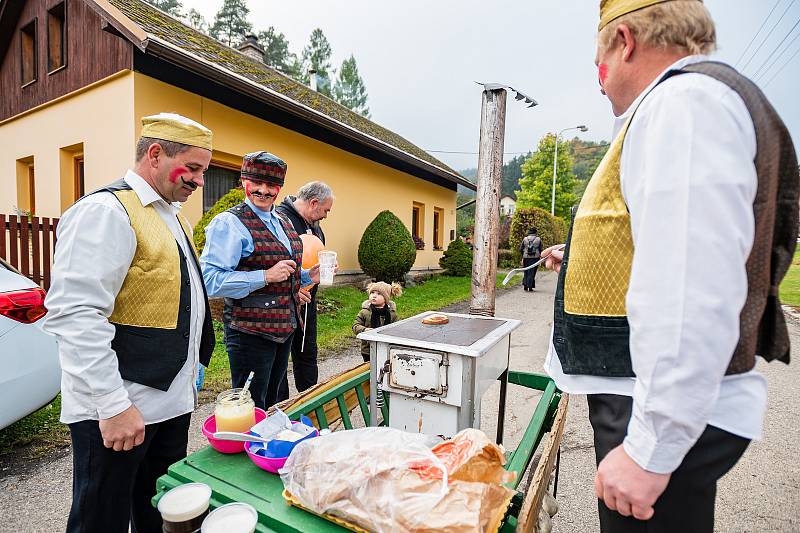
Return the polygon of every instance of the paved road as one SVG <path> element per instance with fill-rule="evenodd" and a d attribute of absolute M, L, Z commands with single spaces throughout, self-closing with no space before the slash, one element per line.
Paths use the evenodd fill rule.
<path fill-rule="evenodd" d="M 800 323 L 790 323 L 795 364 L 787 368 L 781 364 L 761 365 L 760 370 L 768 376 L 770 399 L 765 431 L 765 441 L 752 444 L 738 466 L 720 482 L 717 512 L 717 531 L 728 533 L 764 531 L 800 532 L 800 465 L 795 450 L 800 438 L 800 389 L 796 385 L 800 380 Z M 0 533 L 46 533 L 63 531 L 69 507 L 71 484 L 71 457 L 65 456 L 0 478 Z M 594 453 L 584 397 L 571 397 L 569 415 L 563 446 L 558 498 L 561 508 L 554 523 L 554 532 L 598 532 L 593 488 Z M 541 371 L 552 319 L 552 295 L 555 278 L 551 273 L 540 274 L 538 292 L 526 293 L 519 289 L 502 293 L 497 300 L 497 316 L 522 319 L 525 323 L 512 335 L 512 369 Z M 536 396 L 511 386 L 509 390 L 509 410 L 506 420 L 506 444 L 512 449 L 519 440 L 535 406 Z M 353 344 L 341 354 L 321 362 L 321 377 L 330 376 L 361 361 L 357 348 Z M 497 391 L 495 387 L 484 398 L 482 424 L 491 436 L 495 427 Z M 211 405 L 200 408 L 194 417 L 190 446 L 193 450 L 205 444 L 197 424 L 211 411 Z M 453 307 L 453 311 L 464 311 L 464 305 Z"/>

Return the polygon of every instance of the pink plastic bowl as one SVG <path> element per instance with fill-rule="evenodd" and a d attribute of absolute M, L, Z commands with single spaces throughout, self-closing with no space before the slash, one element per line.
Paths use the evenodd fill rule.
<path fill-rule="evenodd" d="M 278 474 L 278 470 L 284 466 L 288 458 L 289 457 L 275 458 L 271 458 L 258 455 L 250 452 L 250 448 L 251 442 L 246 442 L 244 447 L 247 454 L 254 464 L 260 468 L 271 473 Z M 318 429 L 313 432 L 314 437 L 318 435 Z M 294 421 L 293 424 L 298 424 L 301 422 Z"/>
<path fill-rule="evenodd" d="M 244 451 L 245 442 L 222 440 L 216 439 L 212 436 L 216 431 L 216 423 L 215 416 L 211 415 L 204 421 L 202 428 L 202 433 L 208 440 L 213 449 L 219 452 L 229 454 L 240 453 Z M 255 410 L 255 422 L 257 423 L 265 419 L 267 415 L 265 411 L 256 407 Z"/>

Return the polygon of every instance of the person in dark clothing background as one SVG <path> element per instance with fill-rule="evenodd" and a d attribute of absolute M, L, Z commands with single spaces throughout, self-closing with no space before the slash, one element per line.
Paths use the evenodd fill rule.
<path fill-rule="evenodd" d="M 319 222 L 327 217 L 332 207 L 334 199 L 332 189 L 326 184 L 320 181 L 312 181 L 302 186 L 296 196 L 287 196 L 275 210 L 290 222 L 298 234 L 314 234 L 325 244 L 325 236 L 320 226 Z M 304 331 L 298 331 L 292 340 L 291 356 L 296 388 L 301 392 L 315 385 L 318 379 L 317 317 L 316 302 L 317 285 L 311 291 L 311 301 L 308 305 L 307 318 Z M 288 375 L 283 380 L 278 392 L 278 402 L 289 398 Z M 305 343 L 303 347 L 303 337 L 305 337 Z"/>
<path fill-rule="evenodd" d="M 522 254 L 523 267 L 527 267 L 540 259 L 542 250 L 542 240 L 537 234 L 537 228 L 531 227 L 528 232 L 528 236 L 524 237 L 520 244 L 520 251 Z M 534 267 L 524 272 L 523 284 L 524 290 L 532 292 L 535 287 L 535 277 L 538 267 Z"/>

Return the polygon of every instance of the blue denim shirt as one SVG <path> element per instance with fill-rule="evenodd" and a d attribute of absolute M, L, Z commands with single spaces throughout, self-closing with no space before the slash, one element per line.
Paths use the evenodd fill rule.
<path fill-rule="evenodd" d="M 227 211 L 215 216 L 205 229 L 206 242 L 200 258 L 203 278 L 209 297 L 219 297 L 242 298 L 266 285 L 263 271 L 235 271 L 241 259 L 253 253 L 254 246 L 251 234 L 236 216 Z M 287 249 L 291 251 L 291 244 L 273 208 L 269 211 L 259 210 L 249 199 L 245 199 L 247 204 L 265 224 L 270 231 Z M 307 286 L 313 283 L 306 269 L 301 269 L 301 285 Z"/>

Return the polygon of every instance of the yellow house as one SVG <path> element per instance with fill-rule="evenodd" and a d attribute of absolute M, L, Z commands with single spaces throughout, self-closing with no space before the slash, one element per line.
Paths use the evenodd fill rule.
<path fill-rule="evenodd" d="M 329 183 L 336 196 L 333 212 L 323 223 L 329 248 L 337 251 L 343 272 L 358 272 L 357 247 L 364 229 L 382 209 L 392 210 L 425 245 L 418 253 L 414 269 L 435 269 L 446 244 L 454 238 L 457 184 L 476 188 L 454 171 L 402 137 L 357 114 L 241 52 L 228 47 L 139 0 L 0 0 L 0 213 L 31 212 L 39 216 L 57 217 L 82 195 L 119 178 L 134 162 L 134 148 L 142 117 L 160 112 L 176 112 L 201 122 L 214 132 L 214 150 L 203 193 L 195 193 L 183 208 L 192 224 L 236 183 L 243 154 L 264 149 L 281 156 L 288 164 L 285 192 L 292 195 L 305 182 L 316 179 Z"/>

